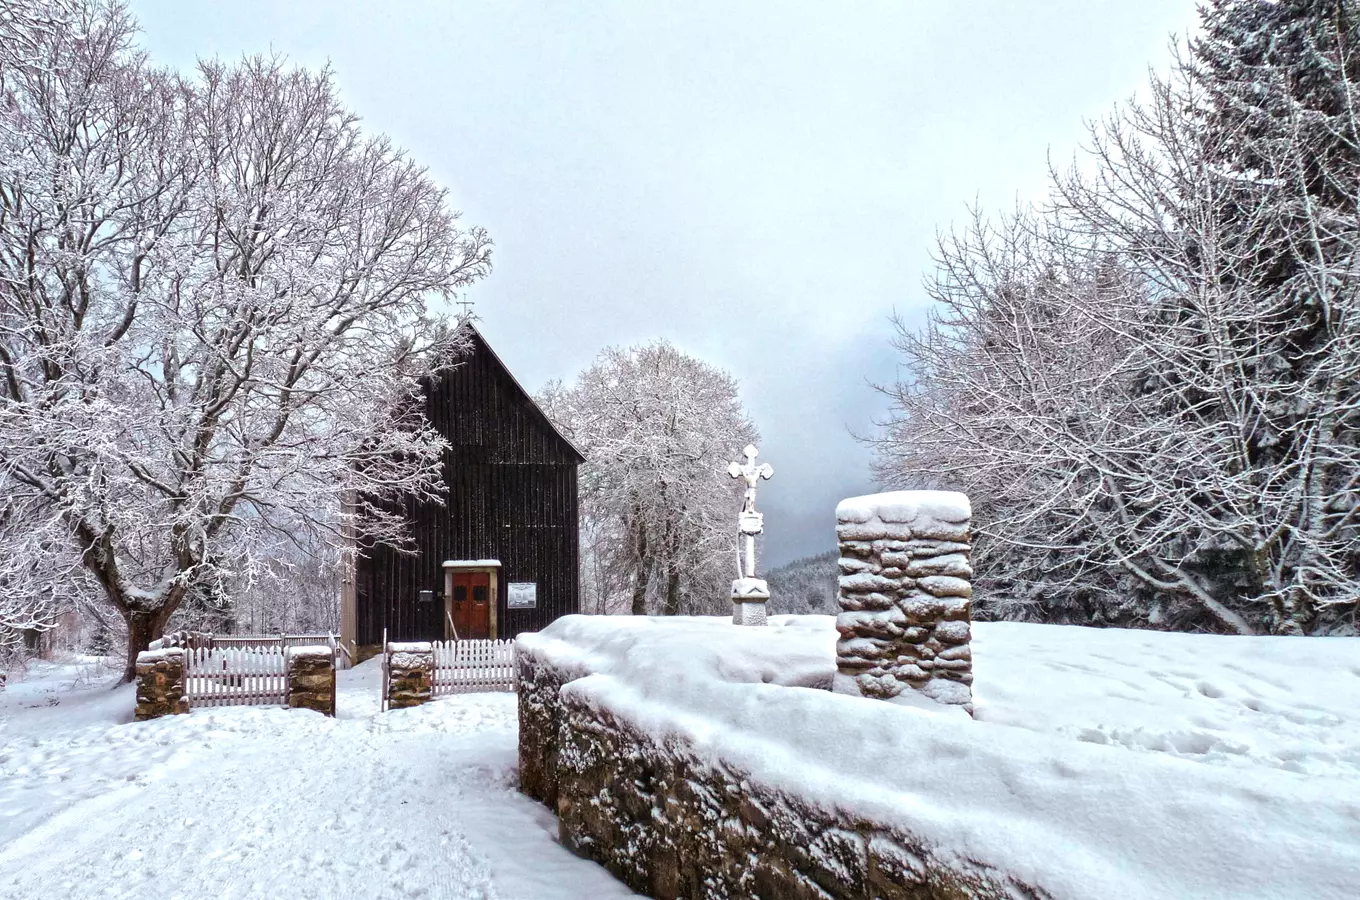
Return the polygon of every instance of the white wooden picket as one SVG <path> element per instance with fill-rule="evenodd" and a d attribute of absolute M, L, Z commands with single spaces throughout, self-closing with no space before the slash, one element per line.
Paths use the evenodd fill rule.
<path fill-rule="evenodd" d="M 433 642 L 435 665 L 432 691 L 434 696 L 474 692 L 499 691 L 512 691 L 516 690 L 514 659 L 514 642 L 509 640 L 452 640 Z"/>
<path fill-rule="evenodd" d="M 183 648 L 186 654 L 185 696 L 190 708 L 249 705 L 286 705 L 288 696 L 286 657 L 288 647 L 323 645 L 338 651 L 339 645 L 334 634 L 223 635 L 186 631 L 170 633 L 151 644 L 151 649 L 170 647 Z"/>
<path fill-rule="evenodd" d="M 285 645 L 276 640 L 267 643 L 201 647 L 186 649 L 185 690 L 190 708 L 253 705 L 286 705 L 288 689 L 286 673 Z"/>

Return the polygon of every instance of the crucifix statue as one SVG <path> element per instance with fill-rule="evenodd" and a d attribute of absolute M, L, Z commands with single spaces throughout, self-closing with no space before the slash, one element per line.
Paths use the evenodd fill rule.
<path fill-rule="evenodd" d="M 732 478 L 744 478 L 746 483 L 743 506 L 739 514 L 739 534 L 745 539 L 745 566 L 738 557 L 738 578 L 733 582 L 732 597 L 734 608 L 734 624 L 765 625 L 765 604 L 769 597 L 767 583 L 756 577 L 755 536 L 763 532 L 763 515 L 756 510 L 756 486 L 761 479 L 771 479 L 774 469 L 768 464 L 756 465 L 757 449 L 752 445 L 747 445 L 743 452 L 745 463 L 732 462 L 727 469 Z"/>
<path fill-rule="evenodd" d="M 742 453 L 746 460 L 744 464 L 736 462 L 729 463 L 728 471 L 731 478 L 745 478 L 746 487 L 743 507 L 739 515 L 739 529 L 746 541 L 746 567 L 741 573 L 744 578 L 755 578 L 754 537 L 763 531 L 763 515 L 755 510 L 757 483 L 762 479 L 771 479 L 774 469 L 768 464 L 756 465 L 755 460 L 759 451 L 752 445 L 747 445 Z"/>

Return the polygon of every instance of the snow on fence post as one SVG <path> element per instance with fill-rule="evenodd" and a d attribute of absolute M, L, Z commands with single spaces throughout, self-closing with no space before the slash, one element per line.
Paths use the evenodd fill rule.
<path fill-rule="evenodd" d="M 286 650 L 287 705 L 291 708 L 301 708 L 314 710 L 329 716 L 335 716 L 336 691 L 335 652 L 331 647 L 323 645 L 290 646 Z"/>
<path fill-rule="evenodd" d="M 167 715 L 189 713 L 189 704 L 185 692 L 185 650 L 181 648 L 167 648 L 143 651 L 138 655 L 135 668 L 137 682 L 135 720 L 142 721 Z"/>
<path fill-rule="evenodd" d="M 432 699 L 435 667 L 434 646 L 429 642 L 390 643 L 387 654 L 388 688 L 387 695 L 388 709 L 399 709 L 420 705 Z"/>
<path fill-rule="evenodd" d="M 913 705 L 919 695 L 972 712 L 971 629 L 970 502 L 962 493 L 939 491 L 902 491 L 846 499 L 836 507 L 840 560 L 837 664 L 834 691 Z"/>

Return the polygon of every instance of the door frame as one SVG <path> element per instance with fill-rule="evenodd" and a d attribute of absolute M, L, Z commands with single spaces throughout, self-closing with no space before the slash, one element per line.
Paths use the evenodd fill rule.
<path fill-rule="evenodd" d="M 500 564 L 499 560 L 447 560 L 443 562 L 444 578 L 444 630 L 445 640 L 452 640 L 453 636 L 449 623 L 452 618 L 453 588 L 453 577 L 455 572 L 468 573 L 489 573 L 489 622 L 488 631 L 491 639 L 498 639 L 498 587 Z"/>

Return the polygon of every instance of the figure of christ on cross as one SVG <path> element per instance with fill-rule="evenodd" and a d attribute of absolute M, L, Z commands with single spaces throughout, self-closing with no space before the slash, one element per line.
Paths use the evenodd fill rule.
<path fill-rule="evenodd" d="M 755 535 L 763 531 L 763 517 L 755 510 L 756 494 L 756 487 L 760 479 L 770 479 L 774 473 L 772 467 L 767 464 L 756 465 L 755 460 L 759 451 L 752 445 L 747 445 L 742 453 L 746 460 L 744 464 L 731 462 L 727 471 L 732 478 L 744 478 L 746 482 L 745 497 L 743 507 L 739 515 L 739 532 L 745 539 L 745 565 L 743 569 L 739 564 L 739 574 L 745 579 L 755 579 Z"/>
<path fill-rule="evenodd" d="M 744 449 L 743 454 L 746 459 L 744 464 L 733 462 L 729 464 L 729 475 L 734 478 L 743 477 L 746 482 L 745 498 L 742 513 L 755 513 L 756 489 L 757 484 L 760 479 L 770 479 L 773 474 L 773 468 L 768 464 L 755 465 L 755 460 L 758 454 L 757 447 L 748 444 Z"/>

